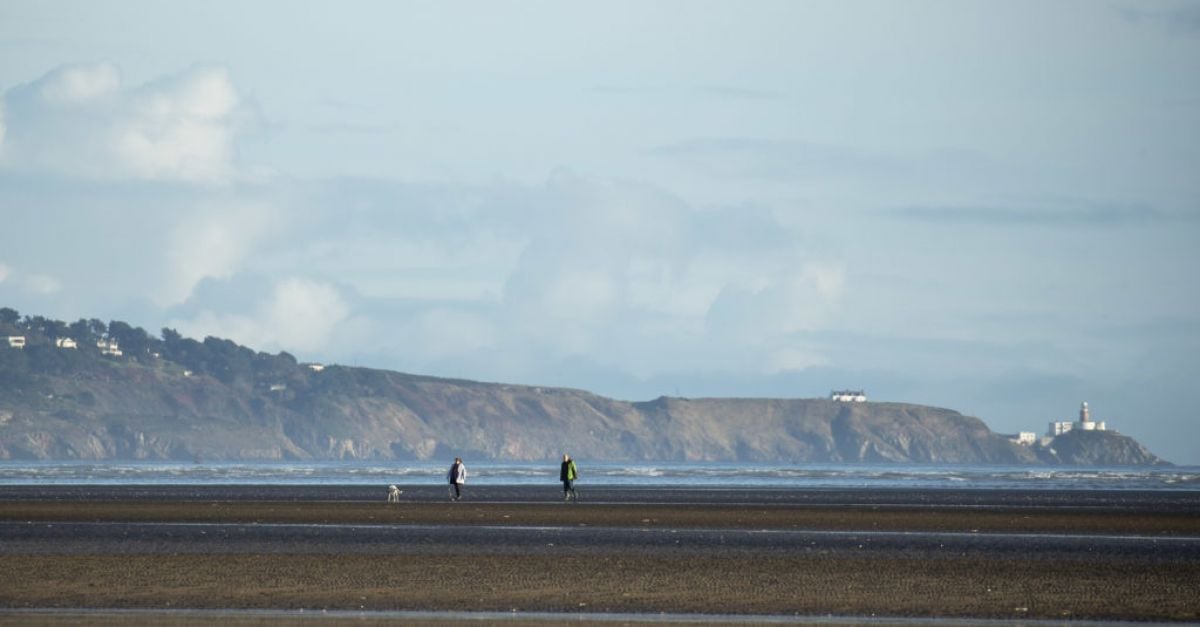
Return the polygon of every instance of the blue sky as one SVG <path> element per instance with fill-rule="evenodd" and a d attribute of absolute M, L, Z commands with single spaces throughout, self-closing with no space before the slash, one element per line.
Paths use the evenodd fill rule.
<path fill-rule="evenodd" d="M 0 4 L 0 305 L 65 320 L 97 317 L 200 338 L 216 334 L 265 351 L 287 350 L 302 359 L 482 380 L 577 387 L 635 401 L 659 395 L 823 397 L 833 387 L 865 388 L 872 398 L 946 406 L 983 418 L 996 431 L 1043 430 L 1088 400 L 1095 416 L 1177 463 L 1200 463 L 1200 426 L 1189 391 L 1200 374 L 1200 236 L 1200 2 L 788 2 L 425 3 L 48 2 Z"/>

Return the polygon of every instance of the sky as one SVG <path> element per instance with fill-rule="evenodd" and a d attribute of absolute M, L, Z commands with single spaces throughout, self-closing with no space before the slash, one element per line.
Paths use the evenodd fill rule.
<path fill-rule="evenodd" d="M 198 340 L 210 335 L 297 359 L 477 380 L 580 388 L 628 401 L 668 396 L 823 397 L 832 389 L 864 389 L 871 400 L 941 405 L 981 418 L 996 432 L 1045 431 L 1048 421 L 1073 419 L 1086 399 L 1094 416 L 1175 463 L 1200 464 L 1200 421 L 1191 395 L 1200 369 L 1200 1 L 1105 1 L 557 2 L 218 2 L 0 2 L 0 306 L 70 322 L 82 318 L 125 321 L 157 335 L 166 327 Z"/>

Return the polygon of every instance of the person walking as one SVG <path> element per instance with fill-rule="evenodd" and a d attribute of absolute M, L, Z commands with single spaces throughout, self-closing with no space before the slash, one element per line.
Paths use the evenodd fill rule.
<path fill-rule="evenodd" d="M 451 500 L 456 501 L 460 500 L 462 495 L 462 485 L 465 484 L 467 473 L 465 466 L 462 462 L 461 458 L 456 457 L 454 462 L 450 468 L 448 474 L 448 479 L 451 490 Z"/>
<path fill-rule="evenodd" d="M 577 495 L 574 484 L 578 476 L 577 469 L 574 461 L 568 455 L 564 453 L 560 471 L 560 480 L 563 484 L 564 496 L 564 500 L 577 500 Z"/>

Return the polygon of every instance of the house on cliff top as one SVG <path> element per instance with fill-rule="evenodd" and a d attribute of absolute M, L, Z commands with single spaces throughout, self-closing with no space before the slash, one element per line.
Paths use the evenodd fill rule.
<path fill-rule="evenodd" d="M 830 399 L 834 401 L 843 402 L 866 402 L 867 398 L 864 391 L 860 390 L 835 390 L 830 392 Z"/>

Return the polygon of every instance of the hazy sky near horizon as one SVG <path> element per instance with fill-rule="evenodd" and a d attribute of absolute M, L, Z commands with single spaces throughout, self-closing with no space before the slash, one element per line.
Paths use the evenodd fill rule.
<path fill-rule="evenodd" d="M 1044 431 L 1049 420 L 1071 419 L 1085 399 L 1096 416 L 1174 462 L 1200 464 L 1200 421 L 1189 393 L 1200 373 L 1200 2 L 946 2 L 345 2 L 6 2 L 0 9 L 0 306 L 68 321 L 95 317 L 200 338 L 213 335 L 307 360 L 493 381 L 577 387 L 636 401 L 659 395 L 824 397 L 832 387 L 864 388 L 872 398 L 945 406 L 983 418 L 997 432 Z"/>

